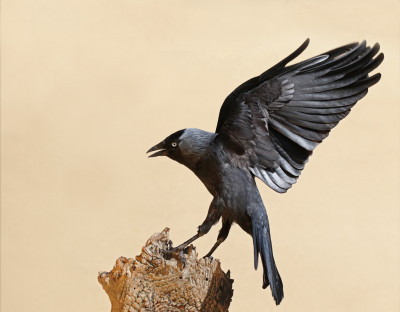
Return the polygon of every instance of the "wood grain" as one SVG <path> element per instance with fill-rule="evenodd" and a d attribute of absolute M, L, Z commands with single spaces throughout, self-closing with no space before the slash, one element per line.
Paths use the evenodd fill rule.
<path fill-rule="evenodd" d="M 219 260 L 208 258 L 199 259 L 195 248 L 191 245 L 184 251 L 185 265 L 179 257 L 171 257 L 163 254 L 163 250 L 167 250 L 170 243 L 169 236 L 169 227 L 151 236 L 142 249 L 142 253 L 134 259 L 122 257 L 116 260 L 116 264 L 110 272 L 99 272 L 98 280 L 110 298 L 113 312 L 154 311 L 216 311 L 228 311 L 233 294 L 232 283 L 229 270 L 226 274 L 221 269 Z"/>

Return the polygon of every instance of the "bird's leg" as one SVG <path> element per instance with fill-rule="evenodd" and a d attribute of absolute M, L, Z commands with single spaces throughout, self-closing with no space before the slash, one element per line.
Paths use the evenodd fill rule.
<path fill-rule="evenodd" d="M 168 250 L 164 250 L 164 254 L 168 254 L 172 257 L 179 256 L 179 260 L 185 265 L 186 262 L 183 253 L 186 247 L 194 241 L 200 237 L 208 233 L 212 226 L 219 221 L 221 215 L 217 209 L 215 203 L 214 205 L 215 199 L 211 204 L 206 218 L 202 224 L 198 228 L 198 233 L 191 238 L 180 245 L 174 248 Z"/>
<path fill-rule="evenodd" d="M 217 241 L 209 252 L 202 258 L 206 258 L 206 257 L 210 258 L 213 253 L 219 246 L 222 242 L 224 242 L 228 235 L 232 224 L 229 220 L 225 219 L 223 219 L 222 223 L 222 227 L 220 231 L 218 236 Z"/>
<path fill-rule="evenodd" d="M 187 246 L 198 238 L 200 237 L 199 233 L 198 233 L 191 238 L 180 245 L 176 247 L 172 248 L 172 244 L 173 243 L 169 244 L 169 250 L 165 251 L 168 252 L 174 252 L 178 250 L 182 250 L 186 248 Z"/>

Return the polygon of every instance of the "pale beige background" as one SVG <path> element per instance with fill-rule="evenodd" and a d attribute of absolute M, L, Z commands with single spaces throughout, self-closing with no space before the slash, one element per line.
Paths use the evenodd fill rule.
<path fill-rule="evenodd" d="M 399 1 L 179 1 L 89 0 L 49 1 L 2 0 L 1 150 L 2 188 L 1 241 L 2 311 L 110 311 L 110 303 L 97 278 L 97 271 L 110 270 L 119 256 L 134 257 L 150 235 L 169 226 L 175 244 L 193 235 L 206 214 L 211 198 L 202 184 L 189 170 L 167 159 L 147 159 L 145 151 L 170 133 L 186 127 L 196 127 L 211 131 L 215 129 L 220 106 L 226 95 L 245 80 L 260 73 L 288 55 L 310 36 L 312 44 L 299 59 L 307 58 L 343 44 L 367 39 L 369 44 L 380 43 L 386 59 L 379 69 L 383 78 L 315 152 L 297 184 L 285 195 L 276 194 L 263 184 L 259 184 L 270 218 L 275 256 L 284 284 L 285 298 L 279 308 L 275 307 L 269 289 L 262 290 L 262 272 L 253 270 L 252 239 L 236 225 L 227 240 L 214 255 L 222 261 L 223 270 L 232 270 L 235 291 L 230 311 L 399 311 Z M 201 257 L 215 242 L 219 225 L 196 243 Z"/>

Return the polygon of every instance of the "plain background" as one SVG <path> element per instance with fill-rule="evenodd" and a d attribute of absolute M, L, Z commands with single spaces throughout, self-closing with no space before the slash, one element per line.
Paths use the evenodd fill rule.
<path fill-rule="evenodd" d="M 285 299 L 276 309 L 269 289 L 262 290 L 262 272 L 253 270 L 252 240 L 238 226 L 234 226 L 227 240 L 215 253 L 225 271 L 230 269 L 234 280 L 234 295 L 230 311 L 399 311 L 399 0 L 371 1 L 186 1 L 84 0 L 52 1 L 2 0 L 1 126 L 1 205 L 1 312 L 28 311 L 110 311 L 110 301 L 97 280 L 97 271 L 110 271 L 119 256 L 134 257 L 152 234 L 170 226 L 172 240 L 178 244 L 195 234 L 197 226 L 204 220 L 211 198 L 202 184 L 189 170 L 166 158 L 147 159 L 145 151 L 171 133 L 186 127 L 195 127 L 210 131 L 215 130 L 219 109 L 224 99 L 237 85 L 269 68 L 292 52 L 309 36 L 312 44 L 297 60 L 308 58 L 341 45 L 366 39 L 370 45 L 379 42 L 386 59 L 379 68 L 383 78 L 315 151 L 298 182 L 287 194 L 280 195 L 258 182 L 270 219 L 275 258 L 284 283 Z M 199 257 L 205 255 L 215 242 L 219 224 L 209 234 L 196 242 Z"/>

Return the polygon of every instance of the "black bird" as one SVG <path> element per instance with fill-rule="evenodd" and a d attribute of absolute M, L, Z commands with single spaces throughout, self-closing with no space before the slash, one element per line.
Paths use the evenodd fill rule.
<path fill-rule="evenodd" d="M 199 178 L 214 197 L 209 208 L 206 219 L 199 227 L 196 235 L 181 245 L 167 252 L 181 252 L 186 246 L 209 231 L 222 217 L 222 225 L 217 241 L 206 257 L 210 256 L 227 237 L 233 222 L 237 223 L 243 230 L 252 236 L 254 248 L 254 265 L 257 270 L 259 253 L 263 267 L 263 288 L 270 287 L 277 306 L 283 298 L 283 284 L 274 260 L 272 248 L 268 217 L 254 178 L 259 178 L 277 193 L 285 193 L 297 180 L 313 151 L 329 134 L 330 130 L 349 114 L 352 107 L 367 94 L 369 88 L 380 80 L 380 73 L 369 77 L 369 73 L 379 66 L 384 57 L 382 53 L 376 56 L 380 48 L 378 44 L 368 48 L 365 41 L 346 45 L 293 65 L 286 65 L 305 50 L 309 43 L 308 38 L 296 51 L 262 74 L 247 81 L 235 89 L 225 100 L 221 108 L 215 133 L 193 128 L 184 129 L 173 133 L 147 152 L 158 151 L 148 157 L 166 156 L 188 167 Z"/>

